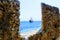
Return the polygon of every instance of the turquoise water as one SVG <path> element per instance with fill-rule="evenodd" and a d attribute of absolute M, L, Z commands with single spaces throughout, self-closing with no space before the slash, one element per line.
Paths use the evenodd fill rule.
<path fill-rule="evenodd" d="M 26 32 L 32 30 L 41 29 L 42 25 L 42 22 L 40 21 L 35 21 L 31 23 L 28 21 L 21 21 L 20 24 L 20 32 Z"/>

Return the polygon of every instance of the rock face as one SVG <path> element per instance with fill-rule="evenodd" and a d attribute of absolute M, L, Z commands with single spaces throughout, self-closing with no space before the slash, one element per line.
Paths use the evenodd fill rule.
<path fill-rule="evenodd" d="M 54 6 L 47 5 L 43 3 L 41 4 L 42 10 L 42 32 L 39 33 L 30 37 L 29 36 L 29 40 L 33 39 L 34 40 L 60 40 L 60 18 L 59 9 L 56 7 L 52 7 Z M 39 37 L 39 35 L 40 35 L 40 36 Z"/>
<path fill-rule="evenodd" d="M 59 9 L 57 7 L 53 7 L 45 4 L 43 2 L 42 5 L 42 26 L 43 34 L 46 36 L 44 37 L 43 35 L 43 39 L 46 37 L 46 40 L 47 40 L 50 39 L 48 40 L 56 39 L 59 35 Z"/>
<path fill-rule="evenodd" d="M 20 4 L 18 0 L 0 0 L 0 40 L 18 40 L 19 39 L 20 40 L 19 33 L 19 26 L 20 22 L 19 15 Z"/>

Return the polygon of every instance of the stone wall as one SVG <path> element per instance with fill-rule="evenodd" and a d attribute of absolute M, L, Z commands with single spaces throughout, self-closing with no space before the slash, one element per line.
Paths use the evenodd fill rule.
<path fill-rule="evenodd" d="M 60 18 L 59 9 L 56 7 L 54 7 L 43 3 L 41 4 L 42 10 L 42 32 L 38 33 L 37 34 L 32 36 L 28 38 L 29 40 L 33 39 L 34 40 L 60 40 Z M 39 37 L 39 35 L 40 35 L 40 36 Z"/>
<path fill-rule="evenodd" d="M 19 29 L 20 21 L 19 17 L 20 13 L 19 14 L 20 4 L 18 0 L 0 0 L 0 40 L 16 40 L 20 39 L 19 34 Z"/>

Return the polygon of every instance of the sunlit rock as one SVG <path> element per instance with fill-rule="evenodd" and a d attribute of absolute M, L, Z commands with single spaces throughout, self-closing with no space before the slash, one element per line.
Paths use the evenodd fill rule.
<path fill-rule="evenodd" d="M 0 40 L 20 40 L 19 29 L 19 27 L 20 23 L 18 22 L 20 22 L 19 17 L 20 12 L 19 14 L 20 4 L 18 0 L 0 0 Z"/>
<path fill-rule="evenodd" d="M 42 10 L 42 32 L 38 31 L 37 34 L 34 35 L 28 38 L 30 40 L 60 40 L 60 18 L 59 9 L 56 7 L 54 7 L 43 3 L 41 4 Z"/>

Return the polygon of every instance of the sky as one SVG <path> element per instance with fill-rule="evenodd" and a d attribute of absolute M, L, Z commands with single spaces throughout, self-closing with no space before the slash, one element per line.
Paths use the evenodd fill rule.
<path fill-rule="evenodd" d="M 60 9 L 60 0 L 19 0 L 20 2 L 20 20 L 22 21 L 26 21 L 30 20 L 31 16 L 33 20 L 36 21 L 42 21 L 42 17 L 41 8 L 41 4 L 42 2 L 49 5 L 57 7 Z"/>

